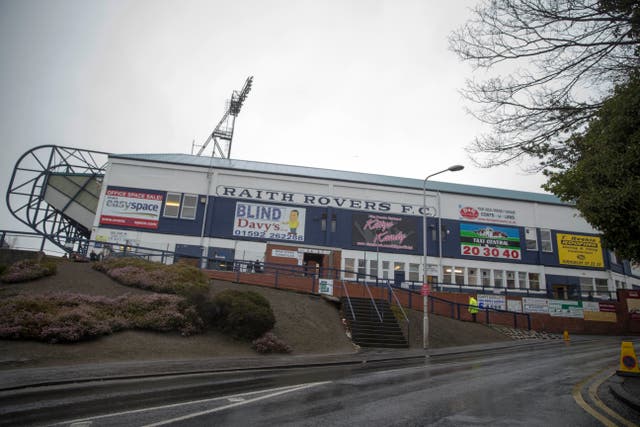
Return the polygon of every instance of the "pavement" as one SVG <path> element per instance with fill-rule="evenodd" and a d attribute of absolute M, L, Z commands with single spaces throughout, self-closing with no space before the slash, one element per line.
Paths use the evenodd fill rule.
<path fill-rule="evenodd" d="M 0 392 L 8 392 L 32 387 L 51 386 L 97 381 L 220 372 L 234 372 L 331 366 L 359 365 L 367 363 L 404 360 L 435 359 L 465 354 L 484 353 L 502 353 L 506 351 L 520 351 L 529 347 L 539 347 L 543 345 L 557 345 L 557 341 L 535 339 L 531 340 L 512 341 L 424 350 L 420 349 L 413 350 L 365 349 L 352 353 L 313 355 L 266 355 L 246 357 L 222 357 L 203 359 L 122 362 L 0 370 Z M 640 376 L 613 375 L 607 382 L 612 393 L 617 399 L 636 410 L 640 411 Z"/>

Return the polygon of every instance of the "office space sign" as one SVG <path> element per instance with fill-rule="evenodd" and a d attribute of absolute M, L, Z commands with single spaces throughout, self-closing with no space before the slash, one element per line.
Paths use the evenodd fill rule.
<path fill-rule="evenodd" d="M 459 219 L 470 221 L 515 225 L 516 223 L 516 211 L 513 209 L 507 209 L 495 206 L 460 205 L 458 205 L 458 211 Z"/>
<path fill-rule="evenodd" d="M 304 208 L 237 202 L 235 212 L 233 232 L 233 236 L 260 238 L 271 240 L 300 241 L 304 241 L 305 223 L 305 217 L 306 213 Z"/>
<path fill-rule="evenodd" d="M 521 260 L 520 236 L 519 229 L 515 228 L 492 226 L 492 227 L 466 223 L 460 223 L 460 232 L 461 254 L 470 256 L 499 258 Z"/>
<path fill-rule="evenodd" d="M 100 218 L 100 225 L 112 225 L 152 229 L 157 229 L 163 200 L 163 195 L 134 191 L 107 189 Z"/>
<path fill-rule="evenodd" d="M 400 217 L 392 215 L 364 214 L 354 213 L 352 225 L 352 245 L 373 248 L 385 248 L 407 250 L 412 250 L 416 249 L 416 241 L 417 221 L 413 218 Z"/>
<path fill-rule="evenodd" d="M 602 268 L 604 265 L 600 237 L 569 234 L 557 233 L 558 256 L 560 264 L 587 267 L 597 267 Z"/>

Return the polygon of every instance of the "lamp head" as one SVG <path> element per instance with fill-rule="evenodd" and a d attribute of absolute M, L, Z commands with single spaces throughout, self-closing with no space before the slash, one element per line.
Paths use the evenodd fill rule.
<path fill-rule="evenodd" d="M 451 166 L 446 170 L 454 172 L 459 171 L 464 169 L 464 166 L 462 165 L 455 165 Z"/>

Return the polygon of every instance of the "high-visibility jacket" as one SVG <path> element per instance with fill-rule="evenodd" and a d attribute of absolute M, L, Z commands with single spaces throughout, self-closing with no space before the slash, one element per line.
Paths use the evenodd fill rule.
<path fill-rule="evenodd" d="M 479 311 L 478 305 L 478 301 L 473 297 L 470 297 L 469 300 L 469 305 L 468 309 L 469 313 L 473 314 L 477 314 Z"/>

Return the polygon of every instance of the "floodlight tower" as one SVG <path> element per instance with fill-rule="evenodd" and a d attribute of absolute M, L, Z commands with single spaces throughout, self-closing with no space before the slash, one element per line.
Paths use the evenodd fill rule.
<path fill-rule="evenodd" d="M 227 101 L 226 111 L 214 130 L 209 136 L 205 142 L 200 148 L 197 154 L 199 157 L 213 140 L 212 157 L 230 158 L 231 148 L 235 121 L 248 94 L 251 89 L 253 76 L 247 78 L 243 88 L 239 91 L 232 91 L 231 99 Z"/>

